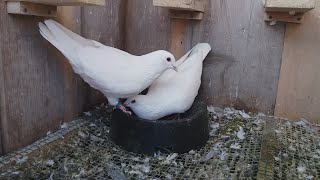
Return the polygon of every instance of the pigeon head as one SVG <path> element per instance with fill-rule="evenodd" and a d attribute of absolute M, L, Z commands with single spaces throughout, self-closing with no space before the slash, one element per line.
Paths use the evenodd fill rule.
<path fill-rule="evenodd" d="M 172 69 L 176 71 L 177 71 L 176 62 L 175 58 L 170 52 L 162 50 L 158 50 L 153 53 L 153 55 L 156 55 L 157 59 L 162 62 L 160 63 L 162 64 L 168 68 L 168 69 Z"/>
<path fill-rule="evenodd" d="M 124 106 L 129 107 L 135 114 L 141 118 L 150 120 L 154 120 L 156 119 L 152 119 L 152 118 L 153 117 L 148 115 L 153 114 L 159 112 L 159 109 L 154 105 L 153 100 L 144 95 L 138 95 L 136 96 L 128 99 L 124 102 Z"/>
<path fill-rule="evenodd" d="M 136 96 L 128 99 L 124 102 L 124 106 L 128 107 L 133 108 L 136 106 L 137 106 L 138 103 L 137 102 L 138 99 L 140 104 L 140 99 L 141 99 L 139 95 Z"/>

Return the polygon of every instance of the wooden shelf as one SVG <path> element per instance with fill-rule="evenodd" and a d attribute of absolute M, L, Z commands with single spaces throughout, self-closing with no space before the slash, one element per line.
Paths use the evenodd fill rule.
<path fill-rule="evenodd" d="M 267 21 L 277 21 L 291 23 L 302 23 L 304 13 L 305 13 L 315 8 L 315 0 L 266 0 L 265 3 L 265 16 L 264 20 Z"/>
<path fill-rule="evenodd" d="M 51 17 L 56 17 L 57 13 L 57 6 L 105 6 L 105 0 L 7 0 L 7 11 L 9 14 L 30 15 L 34 16 Z"/>
<path fill-rule="evenodd" d="M 105 0 L 7 0 L 7 2 L 26 2 L 40 4 L 44 5 L 61 6 L 89 6 L 93 5 L 98 6 L 105 6 Z"/>
<path fill-rule="evenodd" d="M 265 5 L 265 10 L 268 12 L 293 12 L 291 11 L 298 12 L 306 12 L 311 10 L 315 8 L 315 0 L 266 0 Z"/>
<path fill-rule="evenodd" d="M 171 10 L 170 13 L 171 18 L 182 19 L 187 19 L 200 20 L 203 18 L 203 14 L 205 9 L 205 4 L 207 0 L 153 0 L 153 4 L 154 6 L 167 8 Z"/>
<path fill-rule="evenodd" d="M 197 11 L 204 12 L 205 5 L 204 4 L 204 0 L 153 0 L 153 4 L 154 6 L 163 7 L 171 9 L 181 10 L 192 11 Z"/>

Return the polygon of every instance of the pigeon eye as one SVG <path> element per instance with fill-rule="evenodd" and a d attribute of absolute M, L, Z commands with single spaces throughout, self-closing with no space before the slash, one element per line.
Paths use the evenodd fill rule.
<path fill-rule="evenodd" d="M 137 100 L 132 100 L 131 103 L 135 103 L 136 101 Z"/>
<path fill-rule="evenodd" d="M 167 61 L 170 62 L 171 60 L 170 56 L 169 58 L 168 56 Z"/>

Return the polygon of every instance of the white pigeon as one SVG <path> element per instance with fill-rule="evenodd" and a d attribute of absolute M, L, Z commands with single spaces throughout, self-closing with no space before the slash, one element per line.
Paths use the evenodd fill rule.
<path fill-rule="evenodd" d="M 128 98 L 137 95 L 152 84 L 162 73 L 169 69 L 176 69 L 174 56 L 170 53 L 164 50 L 160 50 L 141 56 L 136 56 L 115 48 L 104 45 L 94 40 L 86 39 L 75 33 L 74 33 L 60 24 L 52 20 L 47 20 L 43 23 L 39 23 L 40 32 L 42 36 L 58 49 L 69 61 L 75 73 L 79 74 L 90 86 L 102 92 L 107 98 L 110 105 L 115 106 L 126 113 L 131 114 L 131 112 L 126 110 L 119 100 L 121 98 Z"/>
<path fill-rule="evenodd" d="M 136 115 L 141 118 L 149 120 L 156 120 L 169 115 L 177 113 L 183 113 L 187 111 L 192 105 L 198 93 L 199 88 L 200 88 L 202 71 L 203 65 L 203 61 L 207 55 L 211 50 L 211 46 L 206 43 L 199 43 L 191 50 L 185 55 L 177 61 L 178 71 L 168 70 L 163 73 L 151 86 L 148 91 L 147 95 L 138 95 L 134 97 L 127 99 L 124 105 L 131 108 Z"/>

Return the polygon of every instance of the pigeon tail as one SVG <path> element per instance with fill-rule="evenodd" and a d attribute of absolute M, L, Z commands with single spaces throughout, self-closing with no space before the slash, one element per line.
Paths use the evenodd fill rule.
<path fill-rule="evenodd" d="M 183 64 L 185 60 L 186 60 L 191 56 L 200 50 L 201 50 L 203 55 L 204 55 L 205 58 L 207 54 L 211 49 L 211 46 L 207 43 L 199 43 L 190 50 L 176 62 L 176 66 L 178 67 L 182 64 Z M 203 57 L 203 59 L 201 58 L 203 61 L 204 59 Z"/>
<path fill-rule="evenodd" d="M 89 43 L 89 41 L 76 34 L 65 28 L 61 28 L 63 26 L 51 20 L 46 20 L 44 24 L 40 22 L 39 25 L 40 30 L 40 34 L 61 52 L 69 61 L 75 70 L 79 69 L 79 65 L 76 57 L 74 57 L 76 49 L 84 45 Z"/>

